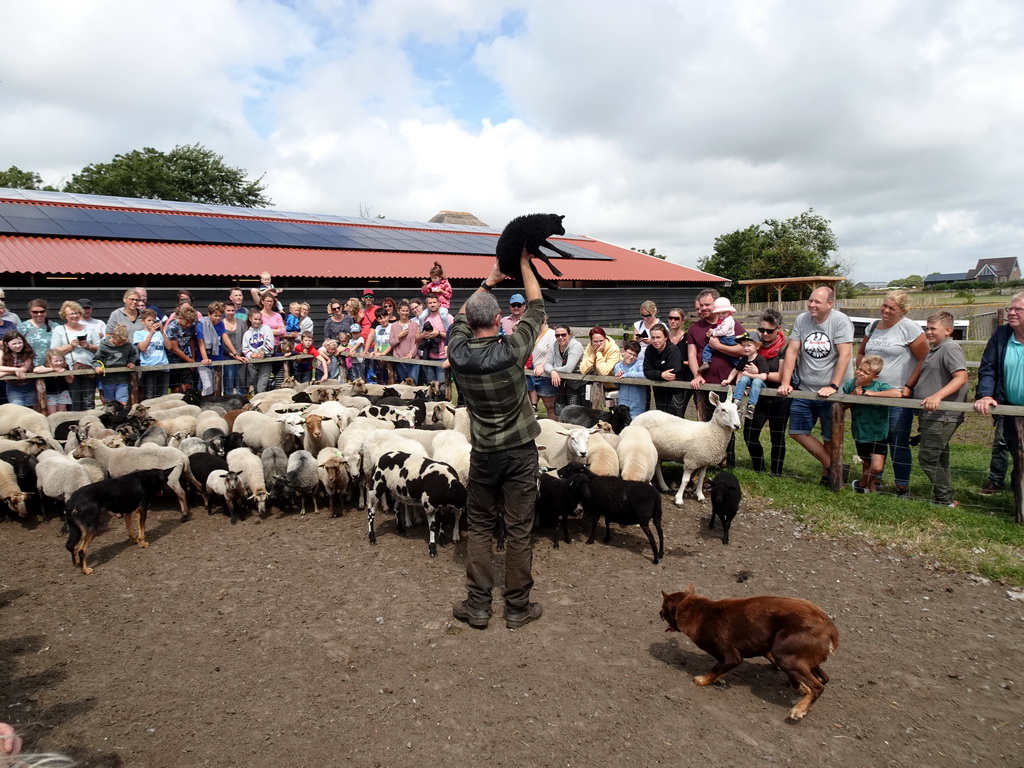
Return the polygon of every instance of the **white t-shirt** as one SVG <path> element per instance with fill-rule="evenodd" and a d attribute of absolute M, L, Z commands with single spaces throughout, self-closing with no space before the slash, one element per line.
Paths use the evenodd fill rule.
<path fill-rule="evenodd" d="M 815 323 L 809 312 L 802 313 L 797 317 L 790 339 L 800 341 L 800 350 L 796 364 L 800 389 L 814 391 L 831 383 L 844 382 L 852 377 L 852 364 L 837 375 L 835 369 L 839 344 L 853 342 L 854 330 L 852 322 L 848 316 L 834 308 L 822 324 Z"/>
<path fill-rule="evenodd" d="M 917 361 L 909 345 L 922 335 L 921 327 L 907 318 L 903 318 L 891 328 L 883 329 L 877 326 L 871 331 L 867 342 L 862 350 L 865 355 L 876 355 L 882 358 L 884 366 L 877 380 L 888 384 L 894 388 L 902 388 L 913 372 Z"/>

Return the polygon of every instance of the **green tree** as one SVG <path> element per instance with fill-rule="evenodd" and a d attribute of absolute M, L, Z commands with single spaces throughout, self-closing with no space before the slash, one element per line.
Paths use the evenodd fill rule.
<path fill-rule="evenodd" d="M 651 248 L 646 250 L 645 249 L 631 248 L 631 250 L 662 260 L 667 260 L 667 255 L 658 253 L 655 248 Z"/>
<path fill-rule="evenodd" d="M 922 287 L 924 278 L 920 275 L 912 274 L 904 278 L 890 281 L 887 287 L 894 288 L 918 288 Z"/>
<path fill-rule="evenodd" d="M 5 171 L 0 171 L 0 187 L 16 189 L 26 189 L 37 190 L 42 189 L 42 179 L 38 173 L 20 170 L 17 166 L 12 166 Z"/>
<path fill-rule="evenodd" d="M 829 221 L 810 209 L 797 216 L 783 221 L 768 219 L 761 224 L 718 236 L 715 241 L 713 254 L 699 259 L 698 265 L 701 270 L 732 280 L 734 297 L 742 294 L 742 287 L 738 285 L 738 280 L 845 274 L 844 266 L 832 255 L 838 250 L 838 244 Z"/>
<path fill-rule="evenodd" d="M 115 156 L 111 162 L 89 165 L 73 175 L 63 189 L 71 192 L 204 203 L 245 207 L 268 207 L 272 201 L 262 193 L 266 188 L 261 178 L 254 180 L 246 179 L 246 170 L 227 166 L 223 157 L 198 144 L 174 147 L 168 154 L 149 147 Z"/>

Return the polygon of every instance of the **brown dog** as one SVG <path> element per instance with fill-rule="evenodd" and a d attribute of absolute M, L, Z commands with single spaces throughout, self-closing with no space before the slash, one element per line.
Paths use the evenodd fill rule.
<path fill-rule="evenodd" d="M 797 721 L 806 715 L 811 705 L 822 692 L 829 678 L 820 666 L 839 645 L 839 631 L 824 610 L 805 599 L 776 596 L 762 596 L 739 599 L 711 600 L 697 594 L 694 584 L 690 582 L 685 591 L 664 595 L 660 616 L 670 625 L 665 630 L 683 632 L 700 648 L 719 661 L 708 674 L 694 677 L 694 683 L 704 686 L 712 684 L 747 658 L 763 656 L 787 674 L 793 687 L 805 696 L 790 711 L 789 717 Z"/>

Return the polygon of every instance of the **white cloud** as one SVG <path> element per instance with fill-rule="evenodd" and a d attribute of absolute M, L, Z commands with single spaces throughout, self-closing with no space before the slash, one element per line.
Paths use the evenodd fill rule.
<path fill-rule="evenodd" d="M 843 253 L 858 278 L 964 270 L 981 255 L 1018 249 L 1024 240 L 1019 191 L 1024 74 L 1024 9 L 1010 0 L 965 0 L 941 4 L 871 0 L 862 3 L 748 0 L 736 3 L 641 1 L 628 7 L 605 0 L 495 2 L 391 0 L 337 2 L 330 0 L 186 0 L 164 5 L 122 1 L 5 3 L 6 44 L 0 51 L 0 167 L 15 164 L 54 182 L 86 165 L 132 149 L 201 142 L 267 181 L 277 208 L 355 215 L 361 205 L 393 218 L 426 219 L 441 208 L 471 211 L 494 227 L 525 211 L 551 210 L 566 214 L 567 228 L 626 246 L 653 247 L 690 266 L 711 250 L 715 236 L 771 218 L 787 218 L 811 207 L 832 220 Z"/>

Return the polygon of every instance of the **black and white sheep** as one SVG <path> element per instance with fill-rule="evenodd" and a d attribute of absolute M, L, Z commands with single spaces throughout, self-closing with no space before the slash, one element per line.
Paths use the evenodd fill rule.
<path fill-rule="evenodd" d="M 448 509 L 455 513 L 456 525 L 461 511 L 466 506 L 467 492 L 453 468 L 441 462 L 399 451 L 382 454 L 373 471 L 367 508 L 369 539 L 371 544 L 377 544 L 374 524 L 376 513 L 390 510 L 396 512 L 396 524 L 398 532 L 404 536 L 405 528 L 397 511 L 397 504 L 401 502 L 422 507 L 426 516 L 429 533 L 428 551 L 431 557 L 437 557 L 437 540 L 443 539 L 443 513 Z"/>
<path fill-rule="evenodd" d="M 361 410 L 358 416 L 380 420 L 392 424 L 397 428 L 405 427 L 413 429 L 416 425 L 417 416 L 415 407 L 407 406 L 371 405 Z"/>
<path fill-rule="evenodd" d="M 615 477 L 604 477 L 595 475 L 584 467 L 577 465 L 569 465 L 558 472 L 565 479 L 573 478 L 582 484 L 582 506 L 585 515 L 591 519 L 591 532 L 586 544 L 593 544 L 600 518 L 605 518 L 606 528 L 604 543 L 611 543 L 610 526 L 613 522 L 621 526 L 637 525 L 643 529 L 652 547 L 654 565 L 664 556 L 664 536 L 662 526 L 661 498 L 658 490 L 648 483 L 628 481 Z M 650 526 L 652 520 L 658 535 L 658 544 L 656 545 Z"/>

